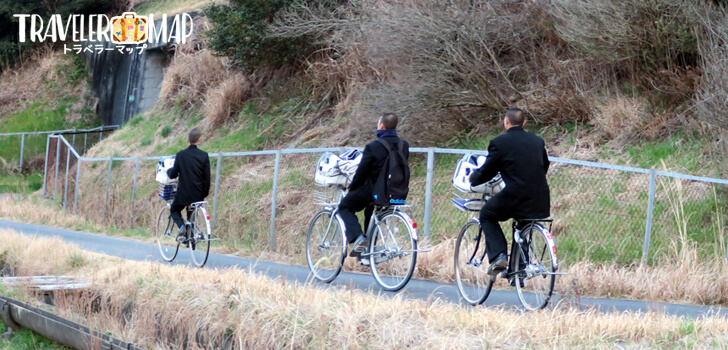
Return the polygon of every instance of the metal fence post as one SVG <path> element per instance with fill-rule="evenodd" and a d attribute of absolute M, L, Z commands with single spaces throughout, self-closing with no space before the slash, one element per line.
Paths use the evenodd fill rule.
<path fill-rule="evenodd" d="M 65 181 L 64 191 L 63 210 L 65 211 L 67 207 L 67 195 L 68 187 L 69 169 L 70 163 L 71 147 L 67 146 L 68 149 L 67 154 L 66 170 Z"/>
<path fill-rule="evenodd" d="M 269 249 L 274 252 L 275 242 L 275 227 L 276 205 L 276 201 L 278 182 L 278 177 L 280 165 L 281 150 L 277 150 L 276 155 L 274 172 L 273 181 L 272 198 L 271 209 L 271 218 Z"/>
<path fill-rule="evenodd" d="M 99 132 L 99 141 L 100 143 L 103 139 L 103 127 Z"/>
<path fill-rule="evenodd" d="M 87 149 L 87 143 L 88 133 L 84 133 L 84 149 L 83 153 L 85 154 L 85 153 Z"/>
<path fill-rule="evenodd" d="M 42 197 L 46 197 L 47 186 L 46 181 L 47 183 L 48 163 L 50 139 L 50 136 L 48 136 L 47 139 L 45 157 L 44 173 L 43 178 L 43 188 Z"/>
<path fill-rule="evenodd" d="M 432 187 L 434 164 L 434 148 L 429 148 L 427 153 L 426 184 L 425 202 L 424 221 L 424 235 L 425 239 L 429 238 L 430 233 L 431 209 L 432 191 Z"/>
<path fill-rule="evenodd" d="M 140 157 L 137 157 L 136 161 L 135 170 L 133 181 L 132 197 L 131 201 L 130 220 L 130 228 L 133 227 L 134 206 L 136 190 L 137 186 L 137 180 L 140 163 Z"/>
<path fill-rule="evenodd" d="M 74 128 L 74 133 L 72 139 L 72 146 L 75 151 L 76 134 L 76 130 Z"/>
<path fill-rule="evenodd" d="M 61 141 L 60 136 L 57 135 L 55 136 L 56 140 L 56 150 L 55 173 L 54 194 L 53 198 L 55 199 L 57 198 L 58 182 L 59 165 L 60 157 Z"/>
<path fill-rule="evenodd" d="M 108 206 L 109 192 L 110 184 L 112 169 L 113 161 L 113 157 L 109 157 L 109 163 L 106 188 L 105 202 L 104 221 L 105 225 L 107 223 L 108 213 Z"/>
<path fill-rule="evenodd" d="M 216 224 L 218 204 L 218 196 L 220 177 L 221 169 L 222 155 L 223 154 L 219 153 L 217 158 L 216 171 L 215 184 L 213 202 L 213 212 L 212 227 L 213 231 L 216 227 Z"/>
<path fill-rule="evenodd" d="M 20 155 L 19 166 L 19 168 L 22 172 L 23 161 L 24 149 L 25 133 L 22 133 L 21 136 Z"/>
<path fill-rule="evenodd" d="M 643 248 L 643 253 L 641 263 L 643 265 L 647 264 L 650 244 L 651 234 L 651 230 L 653 215 L 654 204 L 655 194 L 655 190 L 656 170 L 651 168 L 650 172 L 649 189 L 649 193 L 646 224 L 644 241 Z"/>
<path fill-rule="evenodd" d="M 79 188 L 80 176 L 82 159 L 79 156 L 77 159 L 77 172 L 75 188 L 74 201 L 74 210 L 73 212 L 75 216 L 77 213 L 78 196 Z"/>

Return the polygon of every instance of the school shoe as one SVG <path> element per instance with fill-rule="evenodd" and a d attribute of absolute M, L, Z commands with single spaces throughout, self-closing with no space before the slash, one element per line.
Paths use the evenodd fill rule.
<path fill-rule="evenodd" d="M 351 251 L 349 255 L 352 257 L 360 257 L 362 252 L 366 251 L 369 242 L 366 236 L 364 235 L 360 235 L 352 244 L 352 246 Z"/>
<path fill-rule="evenodd" d="M 186 239 L 186 226 L 185 226 L 178 228 L 178 233 L 176 237 L 176 241 L 179 243 L 183 243 Z"/>
<path fill-rule="evenodd" d="M 506 269 L 508 262 L 508 260 L 506 254 L 502 253 L 500 253 L 489 266 L 487 270 L 487 273 L 492 276 L 495 276 Z"/>

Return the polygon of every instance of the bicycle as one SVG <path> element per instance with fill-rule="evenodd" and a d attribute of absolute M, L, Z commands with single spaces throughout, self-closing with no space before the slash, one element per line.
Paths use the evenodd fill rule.
<path fill-rule="evenodd" d="M 385 291 L 399 291 L 408 283 L 414 272 L 417 254 L 417 237 L 416 224 L 401 208 L 407 205 L 381 207 L 375 206 L 366 234 L 369 238 L 369 247 L 360 257 L 362 265 L 370 266 L 373 277 Z M 306 242 L 306 255 L 308 265 L 314 277 L 325 283 L 331 283 L 341 272 L 348 248 L 345 231 L 345 225 L 338 212 L 338 204 L 345 194 L 345 186 L 331 186 L 328 194 L 318 194 L 319 204 L 325 207 L 312 218 L 308 228 Z"/>
<path fill-rule="evenodd" d="M 473 216 L 461 229 L 456 242 L 454 258 L 454 265 L 456 281 L 460 295 L 471 305 L 480 305 L 486 300 L 497 277 L 506 278 L 515 286 L 522 305 L 529 310 L 538 310 L 544 308 L 548 303 L 552 294 L 558 267 L 557 249 L 550 231 L 553 219 L 514 219 L 512 223 L 512 243 L 507 269 L 496 276 L 487 275 L 488 262 L 486 252 L 485 236 L 482 230 L 477 216 Z M 454 206 L 463 211 L 478 212 L 487 199 L 485 194 L 481 200 L 459 198 L 451 199 Z M 549 223 L 548 230 L 543 224 Z"/>
<path fill-rule="evenodd" d="M 206 201 L 201 201 L 192 203 L 186 208 L 188 222 L 186 222 L 185 239 L 181 242 L 177 241 L 176 236 L 176 226 L 171 217 L 171 204 L 176 192 L 176 186 L 172 186 L 168 185 L 160 189 L 160 196 L 168 202 L 165 205 L 161 210 L 158 217 L 156 233 L 158 248 L 161 256 L 165 261 L 170 262 L 174 260 L 178 253 L 180 245 L 184 244 L 189 249 L 192 259 L 193 264 L 198 267 L 203 267 L 206 263 L 209 256 L 211 241 L 217 240 L 212 237 L 211 230 L 210 218 L 205 207 Z"/>

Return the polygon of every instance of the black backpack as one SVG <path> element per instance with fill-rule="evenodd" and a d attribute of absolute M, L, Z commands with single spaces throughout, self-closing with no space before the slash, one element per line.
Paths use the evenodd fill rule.
<path fill-rule="evenodd" d="M 374 204 L 379 206 L 404 205 L 409 189 L 410 171 L 407 160 L 402 150 L 403 140 L 398 140 L 396 149 L 393 150 L 389 143 L 381 139 L 377 140 L 388 150 L 388 155 L 373 187 L 373 192 Z"/>

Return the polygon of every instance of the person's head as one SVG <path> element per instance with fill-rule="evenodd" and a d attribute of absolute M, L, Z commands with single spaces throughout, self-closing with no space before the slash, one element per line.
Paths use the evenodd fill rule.
<path fill-rule="evenodd" d="M 518 108 L 512 107 L 507 109 L 505 116 L 503 119 L 503 125 L 505 130 L 507 130 L 514 126 L 519 127 L 523 127 L 526 121 L 525 116 L 522 110 Z"/>
<path fill-rule="evenodd" d="M 380 130 L 391 130 L 396 129 L 396 128 L 398 124 L 398 118 L 396 114 L 392 113 L 386 113 L 382 115 L 378 121 L 377 125 L 377 129 Z"/>
<path fill-rule="evenodd" d="M 196 145 L 199 141 L 201 136 L 201 132 L 198 128 L 194 128 L 189 132 L 188 137 L 188 141 L 190 145 Z"/>

